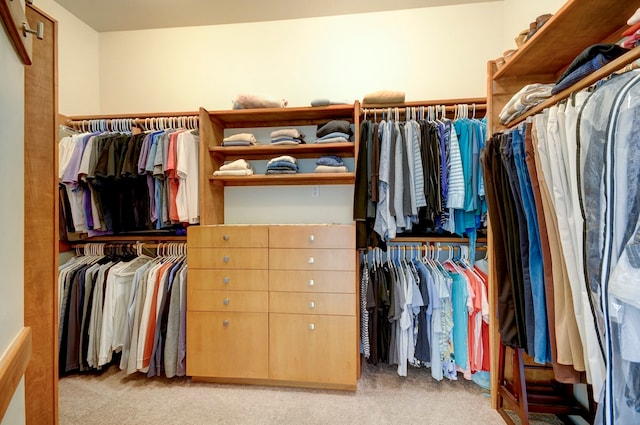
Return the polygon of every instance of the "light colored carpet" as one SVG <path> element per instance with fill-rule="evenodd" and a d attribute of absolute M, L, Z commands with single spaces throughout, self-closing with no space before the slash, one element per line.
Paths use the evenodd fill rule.
<path fill-rule="evenodd" d="M 101 374 L 68 376 L 59 380 L 59 425 L 116 424 L 120 425 L 197 424 L 361 424 L 374 425 L 381 424 L 424 425 L 471 424 L 476 425 L 504 423 L 499 414 L 490 408 L 490 399 L 487 392 L 472 382 L 463 380 L 435 382 L 427 369 L 409 369 L 409 376 L 405 378 L 398 377 L 394 367 L 383 365 L 365 365 L 355 393 L 349 392 L 254 386 L 227 385 L 193 382 L 187 378 L 172 379 L 158 378 L 149 379 L 139 375 L 128 376 L 113 366 Z"/>

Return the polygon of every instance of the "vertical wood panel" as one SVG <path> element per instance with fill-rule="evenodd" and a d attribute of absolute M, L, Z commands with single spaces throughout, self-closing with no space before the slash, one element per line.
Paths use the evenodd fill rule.
<path fill-rule="evenodd" d="M 57 246 L 58 242 L 57 161 L 57 22 L 32 7 L 27 7 L 26 15 L 30 26 L 35 28 L 38 22 L 44 22 L 44 40 L 33 40 L 33 64 L 25 69 L 25 191 L 24 292 L 25 326 L 31 326 L 33 333 L 33 347 L 32 360 L 25 374 L 26 423 L 36 425 L 57 424 L 57 288 Z"/>

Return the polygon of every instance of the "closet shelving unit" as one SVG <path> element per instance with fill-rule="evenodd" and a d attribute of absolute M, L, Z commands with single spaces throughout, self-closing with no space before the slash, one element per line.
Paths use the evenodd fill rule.
<path fill-rule="evenodd" d="M 619 71 L 640 58 L 640 48 L 636 48 L 569 88 L 538 105 L 505 126 L 499 121 L 499 113 L 512 96 L 524 86 L 533 83 L 553 83 L 580 52 L 590 45 L 601 43 L 616 43 L 626 27 L 626 19 L 636 11 L 638 5 L 634 2 L 597 0 L 569 0 L 556 14 L 499 69 L 494 61 L 488 61 L 488 127 L 490 134 L 500 132 L 516 126 L 527 118 L 568 97 L 571 93 L 590 86 L 614 72 Z M 491 346 L 493 355 L 491 382 L 492 406 L 497 409 L 507 423 L 515 423 L 504 409 L 515 411 L 522 424 L 529 424 L 529 413 L 551 413 L 559 416 L 578 415 L 589 421 L 593 420 L 594 409 L 592 399 L 587 410 L 573 399 L 572 387 L 554 383 L 551 369 L 535 366 L 521 349 L 512 349 L 501 345 L 497 330 L 493 330 Z M 491 314 L 495 317 L 495 307 L 497 303 L 497 283 L 491 279 L 496 274 L 490 273 Z M 493 252 L 494 241 L 490 229 L 488 235 L 489 251 Z M 490 270 L 495 270 L 494 256 L 490 254 Z"/>
<path fill-rule="evenodd" d="M 323 155 L 338 155 L 342 157 L 357 157 L 359 124 L 358 101 L 354 104 L 338 105 L 323 107 L 301 107 L 211 111 L 201 108 L 200 113 L 201 146 L 200 155 L 200 198 L 201 224 L 224 224 L 224 186 L 324 185 L 345 184 L 353 184 L 355 180 L 355 172 L 341 173 L 303 173 L 287 175 L 213 176 L 213 172 L 217 170 L 227 161 L 238 159 L 267 160 L 280 155 L 291 155 L 299 159 L 319 157 Z M 354 142 L 327 144 L 308 144 L 276 146 L 261 144 L 249 147 L 222 147 L 225 129 L 270 127 L 275 128 L 317 125 L 336 119 L 352 122 L 355 128 Z"/>

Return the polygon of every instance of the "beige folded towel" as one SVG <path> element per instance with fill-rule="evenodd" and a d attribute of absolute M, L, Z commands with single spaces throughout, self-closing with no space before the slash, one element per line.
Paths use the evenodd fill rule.
<path fill-rule="evenodd" d="M 346 166 L 332 166 L 318 165 L 315 170 L 316 173 L 344 173 L 348 172 L 348 170 Z"/>

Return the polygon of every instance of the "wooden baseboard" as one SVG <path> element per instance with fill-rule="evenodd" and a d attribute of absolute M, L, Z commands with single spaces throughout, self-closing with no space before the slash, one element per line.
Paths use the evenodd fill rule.
<path fill-rule="evenodd" d="M 32 337 L 31 328 L 24 326 L 14 339 L 5 353 L 0 359 L 0 423 L 13 397 L 15 391 L 30 361 L 32 349 Z"/>
<path fill-rule="evenodd" d="M 228 378 L 195 377 L 191 377 L 194 382 L 204 382 L 230 384 L 245 385 L 258 385 L 265 386 L 288 387 L 302 388 L 323 389 L 346 391 L 356 391 L 357 385 L 325 383 L 304 382 L 296 381 L 285 381 L 269 379 Z"/>

